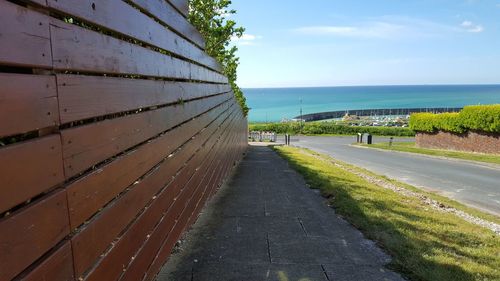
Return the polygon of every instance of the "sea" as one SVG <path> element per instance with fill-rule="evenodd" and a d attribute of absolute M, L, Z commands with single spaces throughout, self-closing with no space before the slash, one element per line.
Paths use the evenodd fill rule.
<path fill-rule="evenodd" d="M 427 108 L 444 107 L 462 107 L 467 105 L 490 104 L 500 104 L 500 85 L 426 85 L 422 86 L 368 86 L 334 87 L 290 88 L 251 88 L 243 89 L 250 110 L 248 118 L 250 122 L 277 122 L 292 119 L 302 114 L 307 114 L 320 112 L 365 109 Z"/>

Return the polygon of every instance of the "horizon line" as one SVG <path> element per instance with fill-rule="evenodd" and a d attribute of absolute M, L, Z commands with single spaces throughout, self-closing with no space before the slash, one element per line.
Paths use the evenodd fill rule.
<path fill-rule="evenodd" d="M 404 86 L 408 87 L 421 86 L 500 86 L 500 82 L 496 83 L 481 83 L 473 84 L 469 83 L 459 84 L 460 83 L 455 84 L 451 83 L 450 84 L 442 83 L 444 84 L 439 83 L 433 84 L 434 83 L 424 84 L 390 84 L 368 85 L 347 85 L 325 86 L 280 86 L 258 87 L 240 87 L 243 89 L 291 89 L 298 88 L 296 89 L 305 88 L 336 88 L 359 87 L 393 87 Z"/>

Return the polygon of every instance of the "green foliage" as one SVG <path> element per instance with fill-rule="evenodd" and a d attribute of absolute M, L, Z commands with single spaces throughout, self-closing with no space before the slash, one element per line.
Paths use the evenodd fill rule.
<path fill-rule="evenodd" d="M 333 134 L 344 135 L 354 135 L 358 133 L 369 133 L 373 135 L 396 136 L 414 136 L 415 134 L 413 131 L 407 128 L 395 127 L 359 127 L 343 125 L 339 125 L 334 122 L 311 122 L 303 124 L 302 134 L 311 135 Z M 272 131 L 281 134 L 287 133 L 292 134 L 299 134 L 301 130 L 299 122 L 289 122 L 285 123 L 274 123 L 262 124 L 258 123 L 249 125 L 249 131 Z"/>
<path fill-rule="evenodd" d="M 435 114 L 429 113 L 413 113 L 415 114 L 411 114 L 409 121 L 409 127 L 413 130 L 419 132 L 433 132 L 436 130 L 434 126 Z"/>
<path fill-rule="evenodd" d="M 461 125 L 459 113 L 444 113 L 440 114 L 426 113 L 418 113 L 410 115 L 410 128 L 415 131 L 424 132 L 434 132 L 440 130 L 457 133 L 463 133 L 467 130 Z"/>
<path fill-rule="evenodd" d="M 236 83 L 237 77 L 237 70 L 239 63 L 239 59 L 236 55 L 237 50 L 237 46 L 231 46 L 231 38 L 240 38 L 245 30 L 243 27 L 237 27 L 236 21 L 228 19 L 228 16 L 236 13 L 236 11 L 228 8 L 231 4 L 231 0 L 190 0 L 189 5 L 190 9 L 188 19 L 200 32 L 206 41 L 206 52 L 211 56 L 217 59 L 222 67 L 224 75 L 228 77 L 229 83 L 239 104 L 246 115 L 249 109 L 246 104 L 246 100 L 241 89 Z"/>
<path fill-rule="evenodd" d="M 410 118 L 410 128 L 415 131 L 420 132 L 427 132 L 432 133 L 440 130 L 455 133 L 463 133 L 470 130 L 491 133 L 500 133 L 500 104 L 495 105 L 467 106 L 459 113 L 443 113 L 439 114 L 425 113 L 420 113 L 412 114 Z"/>
<path fill-rule="evenodd" d="M 485 132 L 500 133 L 500 103 L 495 105 L 471 106 L 464 107 L 460 113 L 461 121 L 463 126 L 471 130 L 483 131 Z"/>

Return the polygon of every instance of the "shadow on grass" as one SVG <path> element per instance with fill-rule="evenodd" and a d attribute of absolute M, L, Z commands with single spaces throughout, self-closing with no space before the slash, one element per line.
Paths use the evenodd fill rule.
<path fill-rule="evenodd" d="M 341 171 L 336 174 L 319 164 L 313 159 L 307 159 L 305 155 L 294 156 L 294 152 L 290 152 L 278 150 L 279 154 L 290 162 L 292 167 L 302 174 L 311 187 L 320 189 L 323 195 L 328 198 L 338 214 L 342 215 L 351 223 L 359 229 L 370 239 L 374 240 L 388 252 L 394 258 L 389 266 L 413 280 L 499 280 L 500 276 L 499 270 L 500 264 L 498 255 L 499 241 L 493 234 L 487 239 L 485 234 L 476 234 L 460 225 L 460 221 L 448 214 L 441 214 L 420 206 L 408 198 L 390 191 L 375 187 L 351 174 L 350 176 Z M 335 170 L 334 165 L 330 169 Z"/>

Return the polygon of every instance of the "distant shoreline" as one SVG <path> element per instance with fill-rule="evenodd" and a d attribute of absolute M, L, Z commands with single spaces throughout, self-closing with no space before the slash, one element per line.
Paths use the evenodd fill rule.
<path fill-rule="evenodd" d="M 489 83 L 487 84 L 426 84 L 414 85 L 404 84 L 398 85 L 400 84 L 382 85 L 351 85 L 329 86 L 303 86 L 281 87 L 282 86 L 274 87 L 242 87 L 242 90 L 254 90 L 275 89 L 299 89 L 320 88 L 318 89 L 327 88 L 366 88 L 389 87 L 452 87 L 456 86 L 463 87 L 468 87 L 466 86 L 474 87 L 491 86 L 496 87 L 500 86 L 500 83 Z"/>
<path fill-rule="evenodd" d="M 347 114 L 351 115 L 360 116 L 372 116 L 376 115 L 383 116 L 390 116 L 409 115 L 413 113 L 428 112 L 434 113 L 453 112 L 459 112 L 463 107 L 455 107 L 451 108 L 445 107 L 438 107 L 436 108 L 411 108 L 379 109 L 368 109 L 346 110 L 324 112 L 312 113 L 294 117 L 293 119 L 299 120 L 303 120 L 307 122 L 341 118 Z"/>
<path fill-rule="evenodd" d="M 278 122 L 285 119 L 290 120 L 300 115 L 302 109 L 303 115 L 315 113 L 342 111 L 349 109 L 393 109 L 416 108 L 460 108 L 468 105 L 489 104 L 500 104 L 500 85 L 438 86 L 428 86 L 386 86 L 364 87 L 304 88 L 269 89 L 249 89 L 243 90 L 250 110 L 248 118 L 252 122 Z"/>

